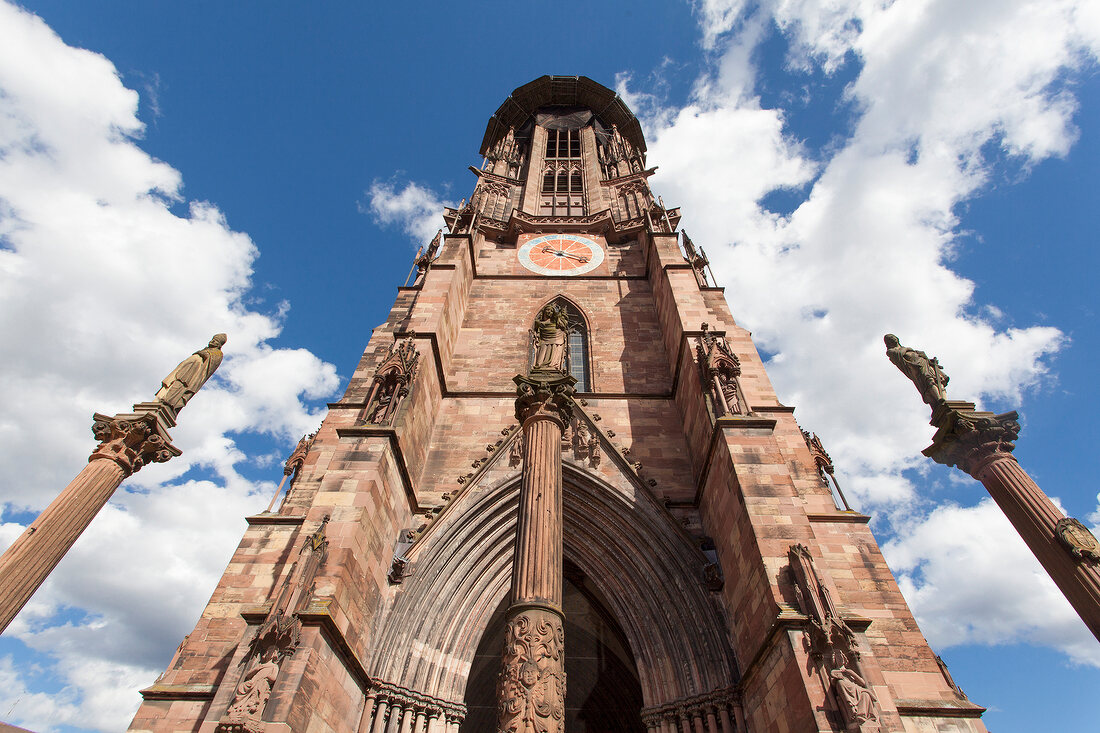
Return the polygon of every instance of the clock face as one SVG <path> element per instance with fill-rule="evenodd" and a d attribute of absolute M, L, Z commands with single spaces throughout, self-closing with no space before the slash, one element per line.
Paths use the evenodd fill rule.
<path fill-rule="evenodd" d="M 518 252 L 518 258 L 522 265 L 533 272 L 545 275 L 570 276 L 591 272 L 603 262 L 604 252 L 598 243 L 588 237 L 572 234 L 551 234 L 534 238 L 523 245 Z"/>

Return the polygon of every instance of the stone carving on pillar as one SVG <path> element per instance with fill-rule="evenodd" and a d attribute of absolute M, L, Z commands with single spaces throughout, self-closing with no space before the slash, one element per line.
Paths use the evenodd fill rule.
<path fill-rule="evenodd" d="M 796 594 L 801 611 L 809 617 L 810 627 L 805 640 L 808 651 L 819 661 L 823 661 L 835 650 L 846 652 L 855 659 L 859 658 L 855 634 L 841 617 L 830 592 L 817 570 L 810 552 L 806 545 L 796 544 L 789 547 L 788 556 Z"/>
<path fill-rule="evenodd" d="M 537 608 L 531 608 L 512 617 L 507 623 L 503 666 L 499 684 L 500 733 L 546 733 L 561 730 L 564 708 L 566 680 L 563 669 L 564 635 L 561 618 L 558 614 Z"/>
<path fill-rule="evenodd" d="M 135 473 L 148 463 L 165 462 L 182 453 L 171 444 L 170 438 L 158 421 L 155 411 L 110 417 L 99 413 L 94 414 L 92 432 L 99 444 L 90 456 L 89 461 L 104 458 L 114 461 L 129 475 Z"/>
<path fill-rule="evenodd" d="M 301 626 L 297 613 L 307 605 L 312 595 L 315 578 L 327 555 L 328 541 L 324 530 L 330 518 L 325 516 L 317 530 L 307 538 L 279 593 L 265 619 L 249 645 L 249 649 L 242 662 L 244 669 L 233 700 L 215 729 L 215 733 L 263 733 L 265 726 L 262 716 L 279 674 L 283 661 L 294 653 L 299 645 Z"/>
<path fill-rule="evenodd" d="M 362 413 L 361 424 L 392 425 L 400 405 L 410 392 L 412 383 L 418 371 L 419 354 L 414 345 L 415 334 L 409 333 L 404 339 L 395 342 L 389 355 L 376 370 L 366 402 L 367 406 Z"/>
<path fill-rule="evenodd" d="M 559 420 L 563 426 L 569 424 L 573 416 L 573 404 L 572 397 L 575 391 L 574 386 L 576 379 L 559 372 L 553 379 L 517 376 L 513 380 L 517 385 L 517 396 L 515 414 L 521 425 L 528 419 L 542 413 L 547 413 Z"/>
<path fill-rule="evenodd" d="M 835 696 L 848 733 L 874 733 L 880 730 L 877 699 L 866 680 L 856 672 L 846 666 L 845 654 L 837 651 L 834 662 L 836 666 L 829 672 Z"/>
<path fill-rule="evenodd" d="M 282 490 L 288 479 L 295 477 L 291 481 L 292 488 L 304 464 L 305 459 L 312 445 L 317 433 L 315 432 L 302 437 L 284 464 L 283 477 L 265 512 L 270 513 L 273 509 L 276 501 L 281 494 Z"/>
<path fill-rule="evenodd" d="M 506 619 L 506 635 L 498 686 L 498 733 L 563 733 L 565 686 L 562 599 L 562 531 L 561 434 L 573 419 L 575 378 L 558 370 L 539 371 L 533 368 L 531 376 L 518 375 L 513 379 L 517 386 L 516 416 L 524 433 L 523 479 L 521 484 L 512 573 L 511 597 Z"/>
<path fill-rule="evenodd" d="M 1100 544 L 1092 533 L 1081 523 L 1077 519 L 1067 517 L 1059 520 L 1056 524 L 1055 533 L 1059 540 L 1076 559 L 1095 563 L 1100 562 Z"/>
<path fill-rule="evenodd" d="M 686 261 L 691 265 L 696 277 L 697 282 L 700 287 L 709 287 L 706 272 L 710 262 L 701 247 L 696 247 L 685 231 L 681 232 L 684 246 L 684 256 Z"/>
<path fill-rule="evenodd" d="M 223 356 L 221 349 L 227 341 L 226 334 L 220 333 L 213 336 L 206 347 L 194 353 L 182 362 L 162 380 L 162 386 L 155 396 L 156 401 L 160 402 L 172 410 L 174 416 L 183 407 L 213 374 L 222 362 Z"/>
<path fill-rule="evenodd" d="M 551 303 L 543 308 L 535 320 L 533 334 L 534 355 L 531 370 L 532 374 L 563 371 L 570 325 L 567 311 L 561 304 Z"/>
<path fill-rule="evenodd" d="M 226 342 L 225 334 L 216 334 L 206 347 L 181 362 L 164 380 L 155 400 L 133 405 L 133 413 L 110 416 L 94 412 L 92 431 L 98 443 L 86 465 L 35 520 L 0 556 L 0 633 L 5 630 L 125 479 L 151 462 L 165 462 L 182 453 L 172 445 L 168 429 L 175 426 L 178 412 L 215 371 L 222 360 L 221 346 Z"/>
<path fill-rule="evenodd" d="M 819 437 L 805 430 L 801 430 L 805 442 L 813 458 L 822 481 L 827 484 L 830 479 L 846 511 L 852 511 L 836 479 L 834 466 L 830 456 L 825 450 Z"/>
<path fill-rule="evenodd" d="M 923 454 L 942 464 L 957 467 L 980 481 L 982 470 L 995 456 L 1009 454 L 1015 449 L 1014 441 L 1018 438 L 1020 427 L 1016 411 L 997 415 L 976 411 L 973 403 L 963 402 L 951 402 L 944 400 L 933 413 L 932 424 L 938 428 L 933 438 L 933 444 L 924 450 Z"/>
<path fill-rule="evenodd" d="M 414 281 L 414 286 L 420 284 L 430 268 L 431 264 L 435 261 L 441 241 L 442 230 L 438 230 L 435 236 L 429 245 L 423 252 L 419 252 L 414 262 L 417 271 L 417 275 Z"/>
<path fill-rule="evenodd" d="M 846 730 L 852 733 L 871 733 L 879 730 L 877 701 L 870 687 L 856 669 L 848 668 L 848 664 L 858 668 L 860 656 L 855 633 L 842 618 L 830 591 L 815 565 L 811 553 L 805 545 L 797 544 L 789 547 L 788 556 L 797 599 L 802 612 L 809 618 L 809 627 L 804 637 L 804 644 L 812 659 L 827 669 L 841 715 L 844 719 Z"/>
<path fill-rule="evenodd" d="M 703 323 L 701 329 L 703 333 L 699 339 L 696 348 L 698 360 L 702 372 L 704 387 L 708 392 L 716 417 L 733 416 L 746 416 L 750 413 L 739 380 L 741 369 L 739 358 L 733 353 L 724 339 L 710 331 L 708 323 Z"/>
<path fill-rule="evenodd" d="M 523 444 L 524 439 L 522 432 L 513 440 L 509 455 L 509 466 L 514 467 L 518 466 L 522 463 L 523 449 L 524 445 Z"/>

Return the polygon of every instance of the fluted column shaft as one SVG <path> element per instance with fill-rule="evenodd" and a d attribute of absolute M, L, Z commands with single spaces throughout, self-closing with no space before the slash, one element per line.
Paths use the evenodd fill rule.
<path fill-rule="evenodd" d="M 499 733 L 564 733 L 565 674 L 562 599 L 562 525 L 561 440 L 565 424 L 572 418 L 571 397 L 575 380 L 562 374 L 535 378 L 517 377 L 518 393 L 515 411 L 523 429 L 523 470 L 519 501 L 513 569 L 511 603 L 506 616 L 506 639 L 498 691 L 500 707 Z"/>
<path fill-rule="evenodd" d="M 522 486 L 520 496 L 512 580 L 512 604 L 539 604 L 559 608 L 562 600 L 562 502 L 560 442 L 564 428 L 558 418 L 547 412 L 530 417 L 523 427 L 524 442 Z"/>
<path fill-rule="evenodd" d="M 1076 558 L 1057 541 L 1057 524 L 1065 516 L 1031 478 L 1010 453 L 998 452 L 974 472 L 1055 583 L 1095 636 L 1100 640 L 1100 567 L 1096 563 Z"/>
<path fill-rule="evenodd" d="M 83 469 L 9 548 L 0 559 L 0 630 L 6 628 L 108 500 L 128 473 L 114 460 L 100 458 L 90 462 Z"/>
<path fill-rule="evenodd" d="M 158 403 L 135 404 L 135 413 L 110 417 L 96 413 L 94 417 L 93 433 L 100 442 L 87 464 L 0 558 L 0 633 L 5 629 L 44 581 L 110 498 L 123 480 L 149 462 L 164 462 L 181 452 L 169 443 L 166 427 L 174 425 L 174 413 Z"/>

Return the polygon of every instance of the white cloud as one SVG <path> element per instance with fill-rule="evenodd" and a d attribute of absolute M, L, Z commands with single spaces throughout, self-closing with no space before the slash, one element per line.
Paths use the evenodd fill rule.
<path fill-rule="evenodd" d="M 417 244 L 427 244 L 443 224 L 440 214 L 444 206 L 454 206 L 430 189 L 414 182 L 407 182 L 400 190 L 394 182 L 383 182 L 375 181 L 367 192 L 368 199 L 360 209 L 365 213 L 370 213 L 377 223 L 386 226 L 397 226 Z"/>
<path fill-rule="evenodd" d="M 151 399 L 164 375 L 217 331 L 230 334 L 222 368 L 181 414 L 172 438 L 185 454 L 167 464 L 149 466 L 126 482 L 5 635 L 20 640 L 56 664 L 39 672 L 0 660 L 0 710 L 18 702 L 12 717 L 38 731 L 64 724 L 107 730 L 124 729 L 139 701 L 135 690 L 150 683 L 168 660 L 162 656 L 192 627 L 243 530 L 242 516 L 263 510 L 275 484 L 248 480 L 237 469 L 245 457 L 237 442 L 241 436 L 268 438 L 267 451 L 283 451 L 318 424 L 322 408 L 306 403 L 333 394 L 339 383 L 334 367 L 305 350 L 275 348 L 268 342 L 279 334 L 286 303 L 262 311 L 247 303 L 256 248 L 247 235 L 232 230 L 220 211 L 210 203 L 184 201 L 179 172 L 141 151 L 137 93 L 124 87 L 111 63 L 100 55 L 66 46 L 40 19 L 10 5 L 0 3 L 0 342 L 8 345 L 0 369 L 0 473 L 20 479 L 8 483 L 3 500 L 8 509 L 40 511 L 80 469 L 94 445 L 89 429 L 92 412 L 126 412 L 132 403 Z M 23 528 L 9 513 L 0 528 L 5 547 Z M 206 469 L 218 483 L 182 479 L 192 466 Z M 62 691 L 45 696 L 34 690 L 43 674 Z"/>
<path fill-rule="evenodd" d="M 699 77 L 689 106 L 679 110 L 663 108 L 638 93 L 652 163 L 661 166 L 652 184 L 668 203 L 685 207 L 683 226 L 706 249 L 734 314 L 772 358 L 768 371 L 784 403 L 798 405 L 800 422 L 823 438 L 857 504 L 897 519 L 924 507 L 902 470 L 928 466 L 918 452 L 929 443 L 928 412 L 909 383 L 885 360 L 882 336 L 888 331 L 940 358 L 952 378 L 951 395 L 957 399 L 1018 401 L 1023 392 L 1040 384 L 1065 337 L 1054 327 L 1013 325 L 994 305 L 974 302 L 974 284 L 950 268 L 959 228 L 957 205 L 981 193 L 992 173 L 983 152 L 996 147 L 1025 167 L 1068 152 L 1077 135 L 1072 119 L 1076 104 L 1066 80 L 1100 54 L 1100 13 L 1087 2 L 901 0 L 897 2 L 774 0 L 756 4 L 717 0 L 695 4 L 706 48 L 720 50 L 709 73 Z M 858 72 L 835 104 L 851 104 L 856 116 L 850 136 L 815 152 L 789 135 L 785 110 L 764 108 L 755 90 L 763 73 L 753 62 L 764 28 L 778 29 L 789 43 L 788 72 L 848 69 Z M 939 630 L 965 603 L 967 588 L 993 599 L 984 613 L 1003 638 L 1023 638 L 1060 647 L 1079 661 L 1100 662 L 1077 651 L 1078 629 L 1064 624 L 1049 593 L 1036 596 L 1051 612 L 1022 615 L 1008 597 L 992 588 L 1004 578 L 988 575 L 958 587 L 946 579 L 908 584 L 910 600 L 928 627 Z M 898 548 L 908 547 L 926 579 L 942 564 L 925 539 L 948 515 L 932 514 L 926 524 L 898 524 Z M 760 204 L 766 193 L 786 189 L 800 203 L 785 217 Z M 991 640 L 970 627 L 936 634 L 941 644 Z M 960 511 L 988 532 L 989 513 L 976 507 Z M 959 556 L 985 561 L 972 542 L 953 548 Z"/>
<path fill-rule="evenodd" d="M 948 503 L 903 529 L 901 537 L 884 545 L 883 550 L 927 638 L 934 647 L 971 642 L 995 645 L 1022 641 L 1059 648 L 1076 663 L 1100 667 L 1100 646 L 992 500 L 987 498 L 974 507 L 962 507 Z"/>

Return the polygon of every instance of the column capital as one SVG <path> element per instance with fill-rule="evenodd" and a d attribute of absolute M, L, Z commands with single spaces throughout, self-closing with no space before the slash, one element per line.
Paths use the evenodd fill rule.
<path fill-rule="evenodd" d="M 175 422 L 164 406 L 157 403 L 143 403 L 135 406 L 135 413 L 110 416 L 94 413 L 92 431 L 99 444 L 89 457 L 89 461 L 107 459 L 115 461 L 129 476 L 150 462 L 165 462 L 183 452 L 172 445 L 166 428 Z"/>
<path fill-rule="evenodd" d="M 573 376 L 562 374 L 554 374 L 546 376 L 529 376 L 517 375 L 513 380 L 517 386 L 517 396 L 515 408 L 516 417 L 522 425 L 532 418 L 547 417 L 560 423 L 563 427 L 572 419 L 573 411 L 572 397 L 575 392 L 574 386 L 577 380 Z"/>
<path fill-rule="evenodd" d="M 946 401 L 935 407 L 930 424 L 938 428 L 934 436 L 932 445 L 924 450 L 923 454 L 944 465 L 957 467 L 979 480 L 986 467 L 998 458 L 1010 458 L 1020 431 L 1017 412 L 998 414 L 976 411 L 974 403 Z"/>

